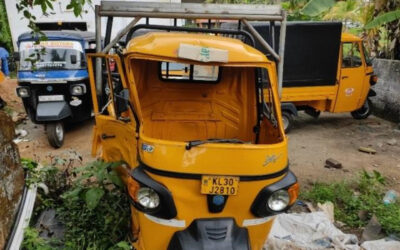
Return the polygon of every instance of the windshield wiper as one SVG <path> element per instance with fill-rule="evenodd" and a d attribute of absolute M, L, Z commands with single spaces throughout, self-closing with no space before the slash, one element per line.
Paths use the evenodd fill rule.
<path fill-rule="evenodd" d="M 197 140 L 189 141 L 186 146 L 186 150 L 190 150 L 193 147 L 208 143 L 230 143 L 243 144 L 248 143 L 250 142 L 246 142 L 239 139 L 223 139 L 209 138 L 211 139 L 201 140 Z"/>

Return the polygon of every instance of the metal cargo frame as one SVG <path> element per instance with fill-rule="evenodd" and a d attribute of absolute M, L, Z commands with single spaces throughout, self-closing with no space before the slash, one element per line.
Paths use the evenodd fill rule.
<path fill-rule="evenodd" d="M 237 35 L 250 36 L 250 40 L 254 42 L 254 38 L 269 52 L 278 64 L 278 91 L 281 96 L 282 88 L 283 70 L 286 29 L 286 12 L 282 9 L 280 5 L 274 5 L 256 4 L 252 5 L 246 4 L 208 4 L 186 3 L 133 2 L 125 1 L 111 1 L 103 0 L 100 4 L 95 6 L 96 40 L 97 53 L 108 53 L 111 48 L 124 36 L 133 31 L 141 28 L 160 29 L 171 31 L 177 31 L 198 32 L 220 34 Z M 256 31 L 249 21 L 259 21 L 270 22 L 270 28 L 268 31 L 273 41 L 271 45 Z M 208 28 L 177 27 L 177 19 L 208 19 Z M 114 17 L 119 17 L 134 18 L 131 22 L 118 33 L 115 38 L 111 41 L 111 35 Z M 237 30 L 212 29 L 211 24 L 211 20 L 238 20 L 238 25 Z M 101 60 L 96 61 L 96 86 L 98 95 L 102 95 L 101 79 L 102 75 L 101 70 Z M 174 26 L 160 25 L 149 25 L 149 18 L 174 19 Z M 274 29 L 276 21 L 280 23 L 279 51 L 275 52 L 275 34 Z M 107 17 L 106 33 L 102 50 L 101 21 L 101 17 Z M 143 18 L 145 18 L 146 24 L 137 24 Z M 243 24 L 247 28 L 249 32 L 242 30 Z"/>

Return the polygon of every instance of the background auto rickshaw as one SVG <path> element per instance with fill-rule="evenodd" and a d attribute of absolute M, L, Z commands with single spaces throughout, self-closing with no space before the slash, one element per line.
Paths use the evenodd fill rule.
<path fill-rule="evenodd" d="M 94 33 L 66 30 L 61 31 L 43 31 L 48 40 L 40 42 L 37 46 L 34 42 L 38 39 L 29 33 L 25 33 L 19 36 L 18 40 L 20 65 L 18 71 L 18 86 L 16 91 L 18 96 L 22 99 L 24 107 L 31 121 L 37 124 L 45 124 L 49 144 L 56 148 L 61 147 L 64 141 L 64 127 L 65 123 L 79 122 L 90 118 L 92 114 L 92 107 L 85 53 L 94 49 Z M 40 53 L 40 58 L 35 57 Z"/>
<path fill-rule="evenodd" d="M 134 26 L 140 18 L 135 18 L 129 26 L 121 31 L 111 43 L 105 42 L 105 47 L 101 53 L 88 55 L 88 67 L 93 97 L 96 124 L 94 128 L 93 154 L 100 150 L 102 159 L 106 161 L 123 161 L 118 170 L 126 186 L 131 205 L 132 219 L 132 242 L 135 249 L 262 249 L 272 224 L 274 215 L 285 211 L 296 201 L 299 187 L 295 175 L 289 171 L 286 136 L 282 127 L 280 105 L 277 90 L 278 83 L 275 62 L 270 60 L 261 52 L 237 39 L 223 37 L 234 34 L 253 37 L 240 29 L 236 31 L 153 25 Z M 104 1 L 96 9 L 96 17 L 133 16 L 147 17 L 152 16 L 167 18 L 218 18 L 242 20 L 249 18 L 264 20 L 285 18 L 279 6 L 259 5 L 233 5 L 161 4 L 126 2 L 117 7 L 113 2 Z M 130 29 L 136 31 L 141 28 L 163 30 L 170 32 L 151 32 L 131 39 L 126 48 L 110 56 L 108 50 Z M 114 71 L 110 71 L 110 61 L 114 62 Z M 263 91 L 268 92 L 268 99 L 264 100 Z"/>
<path fill-rule="evenodd" d="M 281 100 L 285 131 L 288 132 L 292 126 L 294 116 L 298 116 L 296 111 L 301 110 L 316 118 L 324 111 L 333 113 L 350 112 L 354 119 L 366 119 L 371 113 L 373 107 L 369 98 L 377 94 L 370 87 L 377 83 L 377 77 L 373 72 L 372 63 L 366 52 L 361 38 L 348 33 L 342 33 L 342 22 L 288 22 L 286 37 L 282 84 Z M 268 23 L 253 23 L 254 28 L 259 31 L 266 40 L 272 41 L 268 31 L 271 27 Z M 269 56 L 268 52 L 257 42 L 255 46 Z M 275 27 L 275 32 L 279 34 L 279 22 Z"/>

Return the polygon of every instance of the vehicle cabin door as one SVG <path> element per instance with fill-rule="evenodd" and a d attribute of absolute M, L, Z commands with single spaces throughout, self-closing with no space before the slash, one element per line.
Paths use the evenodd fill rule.
<path fill-rule="evenodd" d="M 365 72 L 365 62 L 363 57 L 361 53 L 361 42 L 343 42 L 341 46 L 341 53 L 339 66 L 340 68 L 340 72 L 339 85 L 334 112 L 348 112 L 353 111 L 361 107 L 363 103 L 360 103 L 361 95 L 363 92 Z"/>
<path fill-rule="evenodd" d="M 134 111 L 129 103 L 130 99 L 126 80 L 120 58 L 115 55 L 92 54 L 88 56 L 88 67 L 90 79 L 95 117 L 95 125 L 93 135 L 93 144 L 92 153 L 96 154 L 99 149 L 101 149 L 101 157 L 106 161 L 124 161 L 134 168 L 137 164 L 137 150 L 136 127 L 137 123 L 134 115 Z M 101 61 L 102 65 L 101 94 L 96 89 L 94 67 L 96 60 Z"/>

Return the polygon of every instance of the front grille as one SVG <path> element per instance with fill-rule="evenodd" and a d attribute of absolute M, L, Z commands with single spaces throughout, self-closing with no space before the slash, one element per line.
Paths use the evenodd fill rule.
<path fill-rule="evenodd" d="M 206 227 L 206 232 L 208 239 L 213 240 L 224 240 L 226 238 L 227 234 L 227 227 L 223 227 L 217 228 Z"/>

